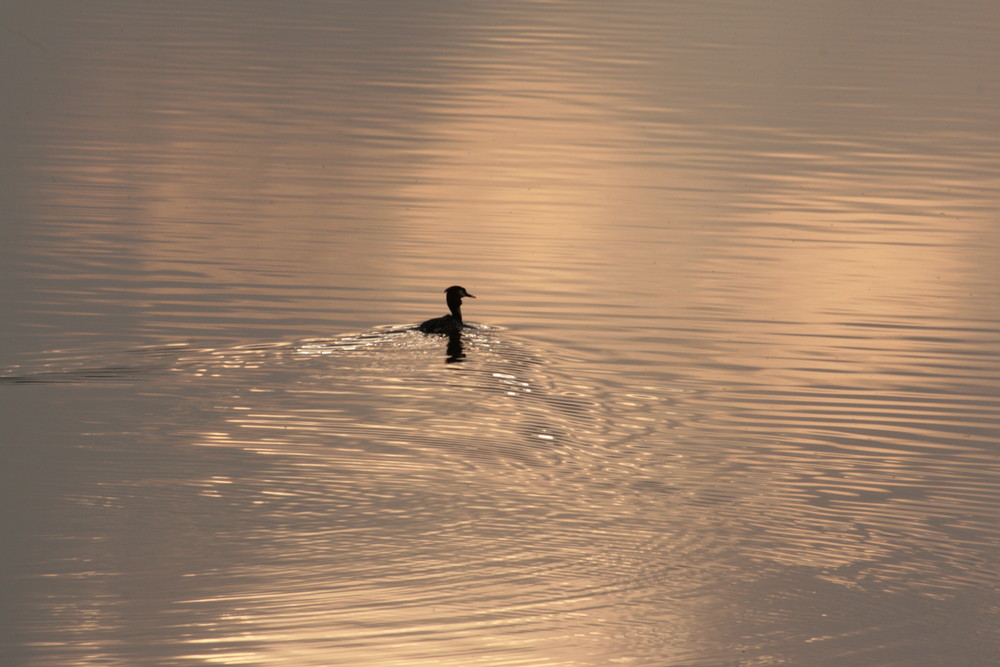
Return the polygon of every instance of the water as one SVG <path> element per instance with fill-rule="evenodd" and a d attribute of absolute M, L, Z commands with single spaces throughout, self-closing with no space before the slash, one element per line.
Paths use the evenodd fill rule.
<path fill-rule="evenodd" d="M 455 6 L 421 3 L 137 3 L 104 1 L 14 7 L 0 18 L 0 67 L 4 73 L 0 357 L 4 433 L 2 663 L 16 665 L 740 665 L 993 665 L 1000 650 L 1000 547 L 998 201 L 1000 9 L 990 2 L 884 4 L 581 2 Z M 444 312 L 443 288 L 454 283 L 471 290 L 461 358 L 407 326 Z"/>

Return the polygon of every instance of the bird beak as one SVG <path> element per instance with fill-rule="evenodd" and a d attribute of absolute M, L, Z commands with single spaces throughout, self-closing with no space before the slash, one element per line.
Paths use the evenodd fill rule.
<path fill-rule="evenodd" d="M 466 292 L 464 296 L 467 297 L 472 298 L 476 298 L 475 296 L 470 293 Z"/>

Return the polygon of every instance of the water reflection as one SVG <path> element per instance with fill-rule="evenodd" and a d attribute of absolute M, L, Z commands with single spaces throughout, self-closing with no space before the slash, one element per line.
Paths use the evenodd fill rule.
<path fill-rule="evenodd" d="M 97 616 L 103 631 L 138 642 L 123 654 L 126 663 L 164 631 L 154 620 L 171 609 L 172 627 L 192 637 L 161 651 L 159 658 L 325 665 L 330 654 L 365 665 L 375 644 L 384 663 L 497 663 L 492 657 L 529 649 L 535 663 L 551 660 L 591 664 L 589 652 L 548 649 L 580 634 L 599 636 L 604 655 L 642 654 L 645 646 L 681 646 L 668 657 L 678 662 L 708 654 L 721 661 L 754 630 L 739 610 L 793 587 L 827 597 L 838 608 L 864 608 L 866 595 L 897 595 L 925 615 L 936 613 L 920 598 L 949 599 L 964 585 L 989 586 L 996 577 L 987 562 L 969 559 L 997 538 L 990 425 L 981 441 L 946 446 L 935 433 L 953 423 L 966 432 L 975 419 L 962 402 L 886 396 L 881 407 L 864 395 L 773 393 L 749 386 L 727 397 L 725 415 L 709 393 L 666 396 L 651 386 L 642 393 L 607 380 L 585 385 L 586 372 L 564 358 L 554 362 L 499 330 L 476 326 L 463 337 L 473 354 L 455 372 L 442 375 L 438 356 L 445 339 L 399 325 L 352 336 L 219 348 L 180 346 L 132 351 L 133 367 L 98 368 L 99 358 L 77 358 L 78 373 L 64 352 L 19 375 L 37 382 L 66 382 L 92 393 L 95 378 L 118 380 L 127 393 L 74 394 L 78 412 L 108 414 L 101 403 L 127 401 L 127 424 L 119 416 L 84 441 L 84 463 L 73 468 L 77 515 L 104 517 L 77 546 L 59 549 L 66 561 L 47 575 L 60 582 L 58 607 L 35 606 L 36 619 Z M 89 575 L 107 548 L 128 560 L 98 608 L 73 601 L 101 580 Z M 803 633 L 813 596 L 780 597 L 775 612 Z M 892 627 L 865 614 L 865 642 L 883 642 Z M 196 577 L 167 584 L 162 574 L 181 563 Z M 136 526 L 155 507 L 168 512 L 156 522 Z M 105 625 L 122 614 L 149 622 Z M 995 405 L 982 405 L 984 428 Z M 179 543 L 165 550 L 163 530 Z M 80 646 L 62 655 L 68 660 L 82 655 Z M 164 600 L 150 592 L 170 588 Z"/>
<path fill-rule="evenodd" d="M 465 358 L 464 347 L 462 340 L 462 332 L 458 331 L 447 335 L 448 342 L 447 349 L 447 363 L 453 363 L 460 362 Z"/>
<path fill-rule="evenodd" d="M 609 464 L 585 450 L 604 439 L 614 443 L 632 435 L 623 413 L 612 421 L 598 400 L 584 401 L 579 388 L 557 386 L 541 358 L 490 330 L 478 327 L 465 335 L 475 352 L 458 376 L 442 375 L 434 358 L 442 340 L 398 327 L 336 339 L 218 349 L 173 349 L 169 375 L 147 375 L 157 405 L 173 405 L 180 422 L 161 416 L 120 434 L 103 432 L 100 447 L 112 451 L 134 437 L 145 454 L 115 465 L 117 480 L 104 474 L 100 486 L 77 492 L 86 507 L 100 510 L 116 528 L 98 528 L 102 543 L 114 550 L 145 552 L 146 539 L 159 543 L 164 522 L 135 526 L 148 504 L 170 508 L 171 523 L 191 516 L 198 541 L 183 537 L 186 566 L 203 573 L 170 592 L 171 607 L 192 614 L 178 629 L 211 639 L 216 657 L 230 661 L 249 655 L 266 662 L 324 664 L 329 628 L 339 626 L 345 659 L 370 653 L 369 641 L 404 634 L 432 639 L 443 633 L 460 638 L 454 650 L 456 664 L 483 650 L 541 646 L 562 635 L 554 628 L 522 636 L 522 632 L 545 619 L 587 609 L 597 599 L 616 598 L 636 586 L 627 579 L 611 585 L 598 575 L 604 556 L 597 551 L 584 571 L 570 552 L 612 539 L 621 543 L 630 528 L 590 509 L 596 498 L 587 491 L 594 469 L 609 470 Z M 149 603 L 150 578 L 178 556 L 162 549 L 154 559 L 127 566 L 136 580 L 115 585 Z M 80 592 L 70 585 L 57 616 L 66 620 L 93 612 L 109 624 L 118 611 L 91 609 L 70 601 Z M 421 662 L 439 653 L 407 641 L 386 659 Z M 610 483 L 600 494 L 627 512 L 629 492 Z M 152 630 L 130 623 L 106 632 L 148 639 Z M 581 491 L 578 510 L 557 500 L 568 489 Z M 298 647 L 285 655 L 278 637 L 293 633 Z M 90 375 L 67 369 L 65 381 L 88 384 Z M 43 372 L 22 371 L 22 377 L 55 375 L 51 362 Z M 141 613 L 144 619 L 164 613 L 159 603 Z M 148 455 L 177 436 L 175 444 L 148 461 Z M 81 564 L 99 557 L 85 544 Z M 148 356 L 163 360 L 164 350 L 149 350 Z M 316 640 L 315 654 L 302 648 Z M 131 410 L 147 401 L 132 399 Z M 482 635 L 484 625 L 499 631 Z"/>
<path fill-rule="evenodd" d="M 690 7 L 640 1 L 603 5 L 574 2 L 432 8 L 424 4 L 320 3 L 174 6 L 108 2 L 25 7 L 5 16 L 2 67 L 10 79 L 3 256 L 4 450 L 10 585 L 0 609 L 15 635 L 0 652 L 10 664 L 527 664 L 757 665 L 988 664 L 997 651 L 998 372 L 997 211 L 996 6 L 975 1 L 888 6 L 702 3 Z M 486 290 L 474 325 L 450 336 L 422 335 L 414 323 L 439 307 L 440 287 L 458 282 Z"/>

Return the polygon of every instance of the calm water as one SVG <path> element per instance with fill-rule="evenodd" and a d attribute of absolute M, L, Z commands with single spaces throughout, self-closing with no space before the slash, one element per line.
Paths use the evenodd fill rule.
<path fill-rule="evenodd" d="M 0 663 L 29 666 L 366 665 L 917 666 L 996 665 L 1000 654 L 1000 200 L 1000 4 L 990 1 L 883 3 L 723 2 L 211 2 L 97 2 L 27 2 L 0 15 L 0 69 L 3 73 L 0 246 L 3 538 Z M 407 330 L 415 321 L 444 313 L 443 289 L 457 283 L 470 289 L 462 359 L 448 364 L 447 340 Z"/>

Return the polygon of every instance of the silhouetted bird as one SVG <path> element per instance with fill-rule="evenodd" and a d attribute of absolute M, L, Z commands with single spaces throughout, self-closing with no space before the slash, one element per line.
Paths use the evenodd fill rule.
<path fill-rule="evenodd" d="M 463 326 L 461 310 L 461 305 L 463 297 L 477 298 L 460 286 L 452 286 L 445 290 L 447 304 L 451 314 L 428 320 L 419 325 L 418 329 L 424 333 L 447 334 L 459 333 Z"/>

